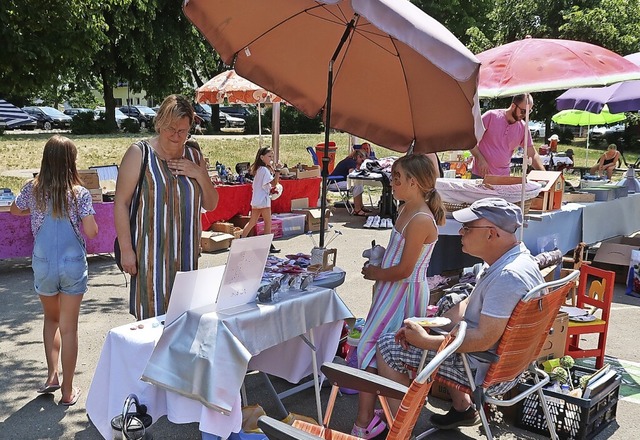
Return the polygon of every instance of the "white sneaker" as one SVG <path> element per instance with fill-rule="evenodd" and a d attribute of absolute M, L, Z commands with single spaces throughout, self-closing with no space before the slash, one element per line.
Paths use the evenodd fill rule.
<path fill-rule="evenodd" d="M 366 221 L 364 225 L 362 226 L 365 228 L 371 228 L 373 223 L 374 219 L 375 216 L 368 216 Z"/>
<path fill-rule="evenodd" d="M 372 222 L 371 228 L 380 228 L 381 220 L 382 220 L 379 216 L 375 216 L 374 219 L 373 224 Z"/>

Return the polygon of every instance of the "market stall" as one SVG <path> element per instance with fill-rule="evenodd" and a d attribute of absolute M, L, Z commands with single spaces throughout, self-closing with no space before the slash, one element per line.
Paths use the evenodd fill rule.
<path fill-rule="evenodd" d="M 252 193 L 252 188 L 250 184 L 240 184 L 238 185 L 220 185 L 216 187 L 219 195 L 219 201 L 215 210 L 206 212 L 202 214 L 202 226 L 203 230 L 207 230 L 214 223 L 218 221 L 228 221 L 237 214 L 248 215 L 251 207 L 250 204 Z M 315 207 L 319 198 L 321 178 L 315 177 L 316 178 L 296 179 L 281 179 L 280 182 L 283 187 L 282 195 L 277 199 L 272 201 L 272 213 L 286 213 L 291 212 L 291 200 L 302 198 L 307 198 L 309 202 L 308 206 Z"/>
<path fill-rule="evenodd" d="M 0 212 L 0 223 L 3 225 L 0 229 L 0 259 L 31 257 L 33 250 L 33 237 L 30 225 L 30 216 L 15 216 L 7 212 Z M 113 245 L 116 236 L 113 213 L 113 203 L 94 203 L 94 208 L 96 212 L 95 218 L 98 225 L 99 235 L 93 239 L 85 239 L 88 254 L 96 254 L 109 253 L 113 252 Z"/>

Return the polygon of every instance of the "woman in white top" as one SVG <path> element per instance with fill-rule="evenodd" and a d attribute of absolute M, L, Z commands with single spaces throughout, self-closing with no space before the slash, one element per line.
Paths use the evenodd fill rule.
<path fill-rule="evenodd" d="M 251 173 L 253 176 L 251 207 L 251 215 L 249 221 L 243 229 L 241 237 L 243 238 L 247 236 L 251 230 L 257 223 L 259 218 L 262 217 L 264 222 L 264 234 L 271 234 L 271 193 L 278 183 L 280 174 L 280 168 L 274 168 L 274 153 L 271 147 L 262 147 L 258 151 L 254 162 L 251 167 Z M 275 248 L 272 243 L 271 248 L 273 254 L 281 251 Z"/>

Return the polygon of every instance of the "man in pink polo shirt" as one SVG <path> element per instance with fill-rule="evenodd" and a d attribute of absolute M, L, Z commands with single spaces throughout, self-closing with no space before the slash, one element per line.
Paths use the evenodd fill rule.
<path fill-rule="evenodd" d="M 524 120 L 526 113 L 527 97 L 530 111 L 533 106 L 533 100 L 530 94 L 521 94 L 513 97 L 511 105 L 506 109 L 489 110 L 482 115 L 482 120 L 485 128 L 485 132 L 479 144 L 470 151 L 474 158 L 472 174 L 478 177 L 483 177 L 488 174 L 497 175 L 509 175 L 511 157 L 515 149 L 524 144 L 525 131 L 527 138 L 527 156 L 531 158 L 533 168 L 540 170 L 545 169 L 541 159 L 534 147 L 529 131 Z"/>

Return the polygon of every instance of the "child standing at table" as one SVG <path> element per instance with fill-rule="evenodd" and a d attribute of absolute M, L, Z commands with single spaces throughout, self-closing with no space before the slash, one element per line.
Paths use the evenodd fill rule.
<path fill-rule="evenodd" d="M 368 314 L 357 349 L 358 367 L 371 372 L 377 372 L 376 357 L 376 343 L 381 334 L 399 329 L 406 318 L 414 316 L 426 316 L 430 293 L 427 281 L 427 272 L 431 255 L 438 237 L 437 226 L 445 223 L 445 213 L 440 196 L 435 189 L 435 183 L 439 173 L 434 164 L 427 156 L 411 154 L 400 158 L 391 166 L 393 198 L 405 202 L 399 209 L 399 215 L 392 230 L 389 243 L 380 266 L 366 265 L 361 269 L 365 279 L 375 280 L 372 305 Z M 358 414 L 351 434 L 366 439 L 378 436 L 387 426 L 381 419 L 381 415 L 374 411 L 376 395 L 360 392 Z"/>
<path fill-rule="evenodd" d="M 280 174 L 280 169 L 274 166 L 274 153 L 271 147 L 263 147 L 258 150 L 254 163 L 251 166 L 250 171 L 253 176 L 251 207 L 251 213 L 249 221 L 245 226 L 240 237 L 245 238 L 257 223 L 259 218 L 262 217 L 264 222 L 264 234 L 271 234 L 271 193 L 278 183 Z M 270 253 L 277 253 L 281 251 L 275 248 L 271 243 Z"/>
<path fill-rule="evenodd" d="M 98 232 L 91 195 L 83 186 L 76 168 L 77 149 L 72 141 L 63 136 L 55 135 L 48 140 L 44 148 L 40 171 L 36 177 L 25 185 L 11 207 L 11 213 L 15 215 L 30 215 L 34 244 L 32 259 L 32 267 L 34 274 L 34 287 L 39 296 L 44 312 L 44 323 L 43 336 L 48 372 L 47 379 L 37 393 L 51 393 L 61 388 L 62 394 L 60 405 L 69 406 L 76 404 L 81 390 L 72 386 L 78 351 L 78 320 L 81 301 L 87 289 L 88 273 L 85 242 L 80 232 L 80 223 L 86 236 L 93 239 Z M 61 345 L 62 355 L 63 381 L 59 383 L 58 366 Z"/>

